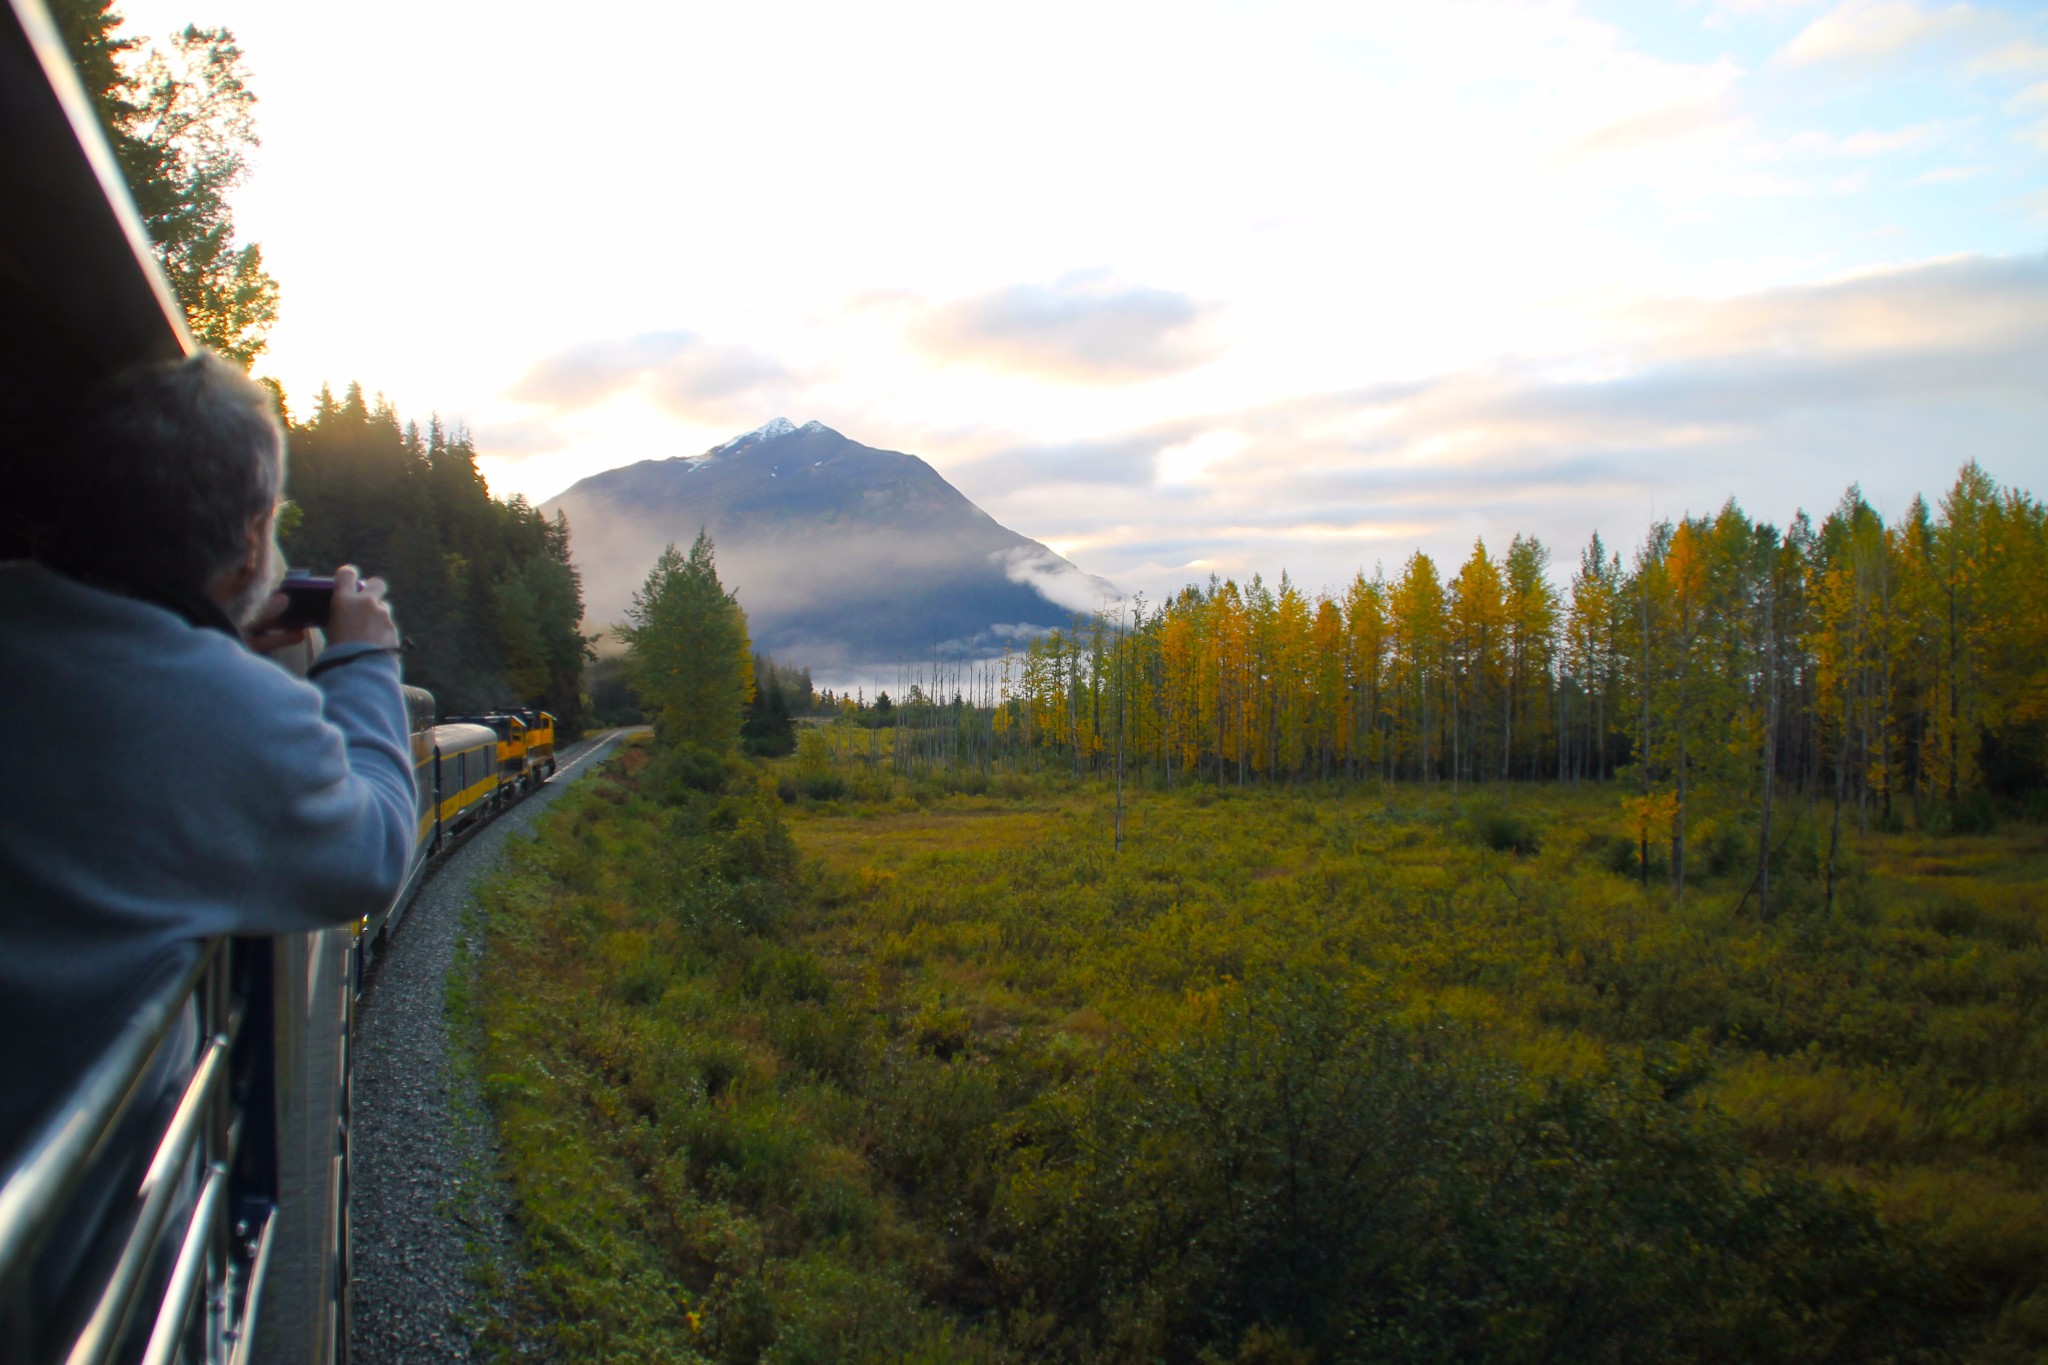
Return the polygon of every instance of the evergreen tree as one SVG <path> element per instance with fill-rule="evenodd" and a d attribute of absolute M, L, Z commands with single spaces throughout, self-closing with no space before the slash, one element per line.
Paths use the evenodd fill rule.
<path fill-rule="evenodd" d="M 246 83 L 241 52 L 230 30 L 187 27 L 159 48 L 118 32 L 122 20 L 110 0 L 52 0 L 51 9 L 161 263 L 197 340 L 247 367 L 263 349 L 278 312 L 278 282 L 263 269 L 260 245 L 237 243 L 226 195 L 247 176 L 246 152 L 258 144 L 251 111 L 257 99 Z"/>
<path fill-rule="evenodd" d="M 386 578 L 409 645 L 404 663 L 408 680 L 434 693 L 444 715 L 530 705 L 550 711 L 568 734 L 584 726 L 583 672 L 590 644 L 580 632 L 583 599 L 564 518 L 547 519 L 521 499 L 495 501 L 475 465 L 475 453 L 466 434 L 430 420 L 426 434 L 405 425 L 385 400 L 368 401 L 353 383 L 339 402 L 323 387 L 308 423 L 290 428 L 287 490 L 295 506 L 280 539 L 292 561 L 321 572 L 350 561 Z"/>
<path fill-rule="evenodd" d="M 755 686 L 753 695 L 747 705 L 741 731 L 743 745 L 747 752 L 766 757 L 781 757 L 796 752 L 796 732 L 788 695 L 782 681 L 782 672 L 767 656 L 757 655 L 754 661 Z"/>
<path fill-rule="evenodd" d="M 628 608 L 628 623 L 614 629 L 627 648 L 626 665 L 629 680 L 664 747 L 724 750 L 736 744 L 754 685 L 754 669 L 744 612 L 717 579 L 711 536 L 701 531 L 686 557 L 671 543 L 658 559 Z"/>

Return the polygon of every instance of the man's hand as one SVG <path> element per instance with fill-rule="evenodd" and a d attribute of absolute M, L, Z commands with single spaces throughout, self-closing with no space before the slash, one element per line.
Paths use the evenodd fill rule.
<path fill-rule="evenodd" d="M 266 655 L 300 644 L 306 639 L 307 631 L 304 626 L 282 626 L 276 622 L 289 606 L 290 600 L 285 593 L 277 592 L 268 599 L 261 614 L 242 631 L 245 642 L 252 651 Z"/>
<path fill-rule="evenodd" d="M 373 644 L 381 648 L 397 649 L 401 638 L 386 600 L 387 584 L 380 577 L 361 578 L 355 565 L 343 565 L 334 572 L 335 589 L 326 630 L 329 645 L 357 642 Z"/>

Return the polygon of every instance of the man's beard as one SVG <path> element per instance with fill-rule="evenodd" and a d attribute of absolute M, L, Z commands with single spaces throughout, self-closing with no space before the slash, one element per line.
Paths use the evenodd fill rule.
<path fill-rule="evenodd" d="M 287 564 L 277 540 L 274 525 L 265 542 L 262 568 L 229 606 L 228 614 L 238 628 L 246 630 L 259 618 L 272 595 L 277 591 L 285 575 Z"/>

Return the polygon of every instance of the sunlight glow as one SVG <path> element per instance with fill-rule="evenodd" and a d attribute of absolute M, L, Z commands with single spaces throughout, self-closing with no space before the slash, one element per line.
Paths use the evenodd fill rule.
<path fill-rule="evenodd" d="M 1398 502 L 1419 543 L 1449 551 L 1477 520 L 1501 543 L 1518 528 L 1579 542 L 1594 528 L 1634 535 L 1645 506 L 1711 508 L 1732 494 L 1770 519 L 1832 502 L 1851 478 L 1894 503 L 1944 484 L 1973 455 L 2000 476 L 2038 482 L 2048 403 L 2028 358 L 2048 353 L 2048 15 L 2024 6 L 1703 3 L 1663 13 L 1587 2 L 1051 4 L 1024 14 L 927 3 L 685 8 L 630 0 L 588 25 L 524 0 L 489 11 L 365 0 L 347 18 L 267 0 L 122 0 L 132 29 L 159 35 L 191 21 L 233 27 L 249 58 L 263 143 L 236 214 L 283 285 L 283 319 L 258 370 L 281 378 L 295 407 L 355 378 L 417 420 L 433 412 L 473 429 L 494 490 L 543 499 L 601 468 L 697 452 L 783 412 L 926 458 L 1003 523 L 1043 541 L 1088 548 L 1086 569 L 1156 595 L 1197 562 L 1273 555 L 1311 577 L 1348 578 L 1358 546 L 1315 527 L 1383 525 L 1374 510 Z"/>

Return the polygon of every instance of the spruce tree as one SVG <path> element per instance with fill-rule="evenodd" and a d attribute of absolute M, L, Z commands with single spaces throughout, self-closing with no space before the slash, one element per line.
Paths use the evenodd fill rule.
<path fill-rule="evenodd" d="M 753 695 L 754 669 L 744 613 L 718 580 L 711 537 L 702 530 L 686 556 L 671 543 L 656 562 L 628 609 L 628 623 L 614 628 L 626 647 L 627 676 L 664 747 L 726 750 L 737 744 L 745 711 Z"/>

